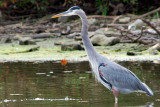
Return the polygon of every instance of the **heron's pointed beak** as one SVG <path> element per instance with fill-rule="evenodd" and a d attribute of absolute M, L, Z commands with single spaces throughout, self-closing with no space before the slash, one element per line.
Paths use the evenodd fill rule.
<path fill-rule="evenodd" d="M 63 12 L 59 14 L 53 16 L 50 18 L 56 18 L 67 15 L 69 12 L 70 14 L 70 11 L 67 11 Z"/>

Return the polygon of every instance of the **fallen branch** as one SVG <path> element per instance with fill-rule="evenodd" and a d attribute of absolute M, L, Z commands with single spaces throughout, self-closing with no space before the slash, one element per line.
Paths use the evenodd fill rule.
<path fill-rule="evenodd" d="M 107 24 L 108 27 L 121 27 L 119 26 L 127 28 L 128 26 L 128 24 Z"/>
<path fill-rule="evenodd" d="M 150 50 L 160 50 L 160 43 L 158 43 L 153 46 L 148 49 Z"/>
<path fill-rule="evenodd" d="M 156 29 L 157 28 L 148 21 L 143 18 L 141 18 L 142 21 L 148 25 L 153 29 L 156 31 L 160 38 L 160 31 Z"/>
<path fill-rule="evenodd" d="M 139 36 L 139 38 L 138 36 L 136 40 L 135 38 L 135 43 L 137 41 L 142 37 L 143 33 L 144 27 L 141 28 L 141 32 Z"/>
<path fill-rule="evenodd" d="M 23 53 L 27 52 L 31 52 L 39 50 L 40 46 L 36 46 L 34 47 L 33 47 L 29 49 L 24 51 Z"/>
<path fill-rule="evenodd" d="M 117 20 L 122 17 L 122 15 L 118 15 L 120 16 L 115 17 L 112 22 L 111 24 L 117 23 L 116 22 Z"/>
<path fill-rule="evenodd" d="M 147 16 L 155 13 L 159 11 L 160 11 L 160 7 L 156 9 L 142 15 L 137 18 L 143 18 Z"/>
<path fill-rule="evenodd" d="M 90 15 L 92 16 L 87 16 L 87 18 L 107 18 L 112 19 L 116 17 L 117 16 L 108 16 L 96 15 Z"/>
<path fill-rule="evenodd" d="M 59 33 L 40 33 L 42 34 L 38 34 L 26 35 L 22 35 L 22 37 L 30 37 L 34 39 L 43 38 L 49 38 L 55 36 L 61 36 L 61 34 Z"/>
<path fill-rule="evenodd" d="M 24 53 L 37 51 L 39 50 L 40 46 L 36 46 L 32 47 L 23 51 L 15 52 L 3 53 L 8 55 L 11 54 L 15 54 Z"/>
<path fill-rule="evenodd" d="M 147 45 L 150 43 L 143 40 L 140 39 L 142 35 L 142 32 L 140 36 L 139 36 L 135 34 L 134 34 L 128 30 L 123 30 L 117 27 L 114 28 L 118 30 L 121 32 L 121 36 L 124 36 L 128 38 L 133 41 L 134 44 L 136 42 Z M 136 39 L 129 36 L 128 34 L 130 34 L 137 37 Z M 124 35 L 124 33 L 125 33 L 125 34 Z"/>

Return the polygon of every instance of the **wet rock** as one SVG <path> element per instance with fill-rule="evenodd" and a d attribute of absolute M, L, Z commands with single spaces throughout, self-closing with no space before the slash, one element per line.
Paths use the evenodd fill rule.
<path fill-rule="evenodd" d="M 158 26 L 160 25 L 160 19 L 158 18 L 153 18 L 152 20 L 151 18 L 151 23 Z"/>
<path fill-rule="evenodd" d="M 93 25 L 97 25 L 98 23 L 97 19 L 93 18 L 89 18 L 91 19 L 88 19 L 88 23 L 90 26 Z"/>
<path fill-rule="evenodd" d="M 148 50 L 156 50 L 160 51 L 160 43 L 157 43 L 157 44 L 149 48 Z"/>
<path fill-rule="evenodd" d="M 77 32 L 67 35 L 67 38 L 71 39 L 81 35 L 80 33 L 75 33 Z"/>
<path fill-rule="evenodd" d="M 158 64 L 160 64 L 160 60 L 153 60 L 153 63 Z"/>
<path fill-rule="evenodd" d="M 92 44 L 95 45 L 99 45 L 108 46 L 115 45 L 115 44 L 120 42 L 120 39 L 117 37 L 108 37 L 102 34 L 96 34 L 98 35 L 94 35 L 91 39 Z"/>
<path fill-rule="evenodd" d="M 62 45 L 64 43 L 62 42 L 54 42 L 54 45 Z"/>
<path fill-rule="evenodd" d="M 159 54 L 158 50 L 149 50 L 149 54 L 154 55 L 158 55 Z"/>
<path fill-rule="evenodd" d="M 40 34 L 38 33 L 41 33 L 45 32 L 45 29 L 41 29 L 43 28 L 39 29 L 37 29 L 33 32 Z"/>
<path fill-rule="evenodd" d="M 137 55 L 133 52 L 127 52 L 127 55 L 130 56 L 134 56 Z"/>
<path fill-rule="evenodd" d="M 96 30 L 94 35 L 99 34 L 105 34 L 105 30 L 107 30 L 105 28 L 101 28 L 97 30 Z"/>
<path fill-rule="evenodd" d="M 76 43 L 71 43 L 73 44 L 63 44 L 61 45 L 61 49 L 62 51 L 66 51 L 79 50 L 84 50 L 84 49 L 80 44 Z"/>
<path fill-rule="evenodd" d="M 132 23 L 128 26 L 128 30 L 136 30 L 136 29 L 141 27 L 145 24 L 144 23 L 141 19 L 138 19 Z"/>
<path fill-rule="evenodd" d="M 108 37 L 113 36 L 117 36 L 121 35 L 120 32 L 119 32 L 116 30 L 112 28 L 101 28 L 97 30 L 96 30 L 94 34 L 94 35 L 101 34 L 108 36 Z"/>
<path fill-rule="evenodd" d="M 147 32 L 154 35 L 158 33 L 154 30 L 152 29 L 151 29 L 147 29 Z"/>
<path fill-rule="evenodd" d="M 130 17 L 123 17 L 119 19 L 119 23 L 125 24 L 130 22 Z"/>
<path fill-rule="evenodd" d="M 70 33 L 71 29 L 71 27 L 69 26 L 67 26 L 67 30 L 63 31 L 62 32 L 63 35 L 66 35 Z"/>
<path fill-rule="evenodd" d="M 19 45 L 36 45 L 36 44 L 35 40 L 30 37 L 22 37 L 20 38 L 19 39 Z"/>
<path fill-rule="evenodd" d="M 82 37 L 80 36 L 73 38 L 77 41 L 81 41 L 82 39 Z"/>
<path fill-rule="evenodd" d="M 128 51 L 127 54 L 129 56 L 142 55 L 142 52 L 133 51 L 135 52 L 131 51 Z"/>
<path fill-rule="evenodd" d="M 7 38 L 1 38 L 1 43 L 11 43 L 11 38 L 9 37 L 5 37 Z"/>
<path fill-rule="evenodd" d="M 31 52 L 39 50 L 40 46 L 36 46 L 31 48 L 27 50 L 25 51 L 27 52 Z"/>

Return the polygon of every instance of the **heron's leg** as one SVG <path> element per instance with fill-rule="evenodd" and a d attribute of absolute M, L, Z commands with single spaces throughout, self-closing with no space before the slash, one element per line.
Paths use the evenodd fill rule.
<path fill-rule="evenodd" d="M 116 103 L 115 102 L 114 107 L 118 107 L 118 103 Z"/>
<path fill-rule="evenodd" d="M 115 103 L 118 103 L 118 97 L 119 91 L 116 91 L 112 86 L 112 91 L 115 97 Z"/>

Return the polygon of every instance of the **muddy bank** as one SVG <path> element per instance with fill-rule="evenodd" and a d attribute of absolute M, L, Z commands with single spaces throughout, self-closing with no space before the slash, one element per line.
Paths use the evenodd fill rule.
<path fill-rule="evenodd" d="M 69 39 L 65 38 L 59 38 L 55 39 L 50 38 L 43 41 L 41 41 L 37 42 L 37 45 L 19 45 L 15 43 L 1 44 L 0 47 L 0 61 L 3 62 L 9 61 L 13 62 L 20 61 L 34 62 L 39 61 L 37 62 L 50 61 L 59 61 L 62 59 L 66 59 L 69 61 L 76 61 L 74 62 L 81 61 L 87 61 L 88 59 L 85 51 L 84 50 L 64 51 L 61 50 L 61 46 L 59 45 L 55 45 L 55 42 L 71 43 L 76 41 Z M 145 50 L 144 47 L 144 46 L 139 45 L 136 43 L 121 43 L 111 46 L 94 46 L 98 52 L 102 55 L 103 55 L 112 60 L 121 61 L 149 61 L 160 60 L 160 56 L 159 52 L 156 54 L 150 52 Z M 26 51 L 31 49 L 35 47 L 40 47 L 36 50 L 30 51 Z M 127 52 L 132 52 L 136 54 L 134 55 L 127 55 Z"/>
<path fill-rule="evenodd" d="M 81 28 L 81 22 L 79 18 L 75 17 L 64 17 L 61 19 L 57 19 L 51 20 L 50 15 L 33 22 L 19 22 L 15 24 L 5 25 L 0 25 L 0 62 L 11 61 L 25 61 L 29 62 L 42 61 L 58 61 L 64 59 L 71 61 L 87 61 L 88 59 L 85 51 L 84 50 L 81 36 L 80 32 Z M 158 31 L 159 27 L 149 26 L 150 23 L 159 26 L 160 24 L 160 20 L 158 19 L 151 20 L 148 25 L 142 21 L 136 18 L 134 18 L 138 20 L 132 20 L 132 16 L 118 16 L 120 17 L 114 16 L 88 16 L 88 25 L 89 23 L 88 35 L 92 43 L 96 49 L 100 54 L 105 56 L 112 60 L 121 61 L 149 61 L 160 60 L 160 52 L 159 33 Z"/>

